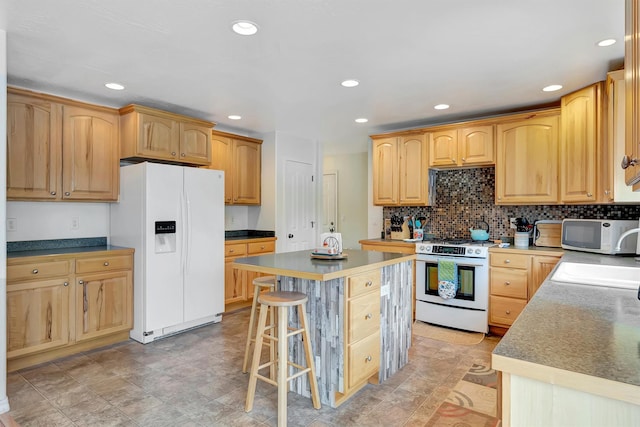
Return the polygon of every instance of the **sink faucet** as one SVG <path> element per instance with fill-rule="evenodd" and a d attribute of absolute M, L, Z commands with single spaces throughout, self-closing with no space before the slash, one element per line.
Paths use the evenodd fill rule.
<path fill-rule="evenodd" d="M 636 228 L 628 230 L 622 234 L 618 240 L 615 249 L 616 253 L 617 252 L 621 250 L 621 245 L 623 240 L 628 236 L 635 233 L 640 233 L 640 228 Z M 640 262 L 640 257 L 636 257 L 635 260 Z M 639 255 L 637 252 L 639 251 L 637 249 L 636 251 L 636 255 Z M 639 291 L 639 299 L 640 297 L 640 289 Z M 638 248 L 640 248 L 640 244 L 639 243 Z"/>

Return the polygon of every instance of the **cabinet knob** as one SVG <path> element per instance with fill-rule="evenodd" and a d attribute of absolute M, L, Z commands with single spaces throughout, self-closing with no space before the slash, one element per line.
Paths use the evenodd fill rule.
<path fill-rule="evenodd" d="M 505 314 L 506 313 L 508 316 L 510 314 L 510 310 L 506 310 Z"/>
<path fill-rule="evenodd" d="M 173 156 L 176 156 L 176 152 L 171 152 L 172 157 Z"/>
<path fill-rule="evenodd" d="M 181 153 L 181 157 L 186 157 L 186 154 L 185 153 Z"/>
<path fill-rule="evenodd" d="M 508 260 L 507 258 L 504 262 L 505 264 L 509 264 L 510 262 L 509 258 Z"/>
<path fill-rule="evenodd" d="M 69 284 L 68 282 L 64 282 L 63 286 L 67 287 Z"/>
<path fill-rule="evenodd" d="M 505 285 L 508 286 L 510 285 L 510 282 L 509 281 L 505 281 Z"/>
<path fill-rule="evenodd" d="M 635 166 L 639 163 L 637 158 L 633 158 L 633 159 L 629 156 L 628 155 L 624 155 L 622 159 L 621 164 L 622 169 L 626 169 L 630 166 Z"/>
<path fill-rule="evenodd" d="M 34 274 L 38 274 L 38 269 L 33 269 L 32 272 Z"/>
<path fill-rule="evenodd" d="M 609 195 L 610 194 L 610 190 L 605 190 L 604 193 L 605 195 Z"/>
<path fill-rule="evenodd" d="M 84 283 L 84 281 L 83 280 L 79 280 L 78 284 L 79 283 L 81 285 L 85 284 Z"/>
<path fill-rule="evenodd" d="M 261 245 L 260 248 L 262 250 L 264 250 L 265 246 L 264 248 L 264 245 Z"/>
<path fill-rule="evenodd" d="M 234 249 L 230 249 L 229 252 L 232 253 L 236 251 Z"/>
<path fill-rule="evenodd" d="M 588 192 L 587 193 L 587 197 L 592 197 L 592 193 Z"/>
<path fill-rule="evenodd" d="M 454 158 L 451 159 L 452 163 L 456 163 L 456 159 Z"/>
<path fill-rule="evenodd" d="M 498 196 L 497 199 L 500 200 L 501 200 L 501 196 Z"/>
<path fill-rule="evenodd" d="M 372 281 L 368 281 L 365 283 L 365 287 L 369 287 L 372 286 L 373 282 L 372 284 Z"/>
<path fill-rule="evenodd" d="M 463 161 L 461 162 L 466 162 L 466 158 L 463 157 L 461 160 Z"/>
<path fill-rule="evenodd" d="M 64 195 L 66 196 L 70 196 L 70 192 L 65 192 Z"/>
<path fill-rule="evenodd" d="M 366 357 L 365 360 L 367 362 L 371 362 L 372 360 L 372 356 L 370 355 Z"/>
<path fill-rule="evenodd" d="M 371 313 L 369 313 L 364 317 L 367 319 L 371 319 L 373 317 Z"/>
<path fill-rule="evenodd" d="M 49 193 L 53 196 L 57 195 L 56 194 L 56 191 L 52 191 Z"/>
<path fill-rule="evenodd" d="M 103 265 L 105 266 L 109 266 L 109 262 L 107 261 L 105 261 Z"/>

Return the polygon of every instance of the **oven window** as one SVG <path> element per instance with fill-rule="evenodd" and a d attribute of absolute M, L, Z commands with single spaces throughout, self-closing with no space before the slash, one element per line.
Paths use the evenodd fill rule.
<path fill-rule="evenodd" d="M 475 301 L 475 289 L 474 285 L 475 281 L 475 267 L 469 266 L 458 265 L 458 290 L 455 298 L 457 299 Z M 426 267 L 425 288 L 426 294 L 438 296 L 438 269 L 436 263 L 427 263 Z"/>

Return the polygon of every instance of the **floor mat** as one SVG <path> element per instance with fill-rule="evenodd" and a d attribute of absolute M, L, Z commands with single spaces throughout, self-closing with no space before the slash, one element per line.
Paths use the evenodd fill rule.
<path fill-rule="evenodd" d="M 455 344 L 470 345 L 475 345 L 483 341 L 485 335 L 483 333 L 475 332 L 470 332 L 436 326 L 416 320 L 413 325 L 413 334 L 424 337 Z"/>

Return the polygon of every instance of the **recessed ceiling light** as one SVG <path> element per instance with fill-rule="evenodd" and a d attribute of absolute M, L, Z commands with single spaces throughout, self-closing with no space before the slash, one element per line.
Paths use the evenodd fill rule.
<path fill-rule="evenodd" d="M 351 79 L 347 79 L 349 80 L 343 80 L 345 81 L 341 82 L 341 85 L 345 87 L 355 87 L 359 85 L 359 83 L 357 80 Z"/>
<path fill-rule="evenodd" d="M 555 85 L 550 85 L 543 88 L 542 90 L 546 92 L 550 92 L 555 91 L 562 89 L 563 86 L 561 85 L 553 84 Z"/>
<path fill-rule="evenodd" d="M 123 90 L 126 88 L 122 85 L 117 83 L 112 82 L 110 83 L 106 83 L 105 86 L 110 89 L 115 90 Z"/>
<path fill-rule="evenodd" d="M 434 106 L 434 109 L 439 110 L 444 110 L 449 108 L 451 107 L 447 104 L 439 104 Z"/>
<path fill-rule="evenodd" d="M 240 35 L 252 35 L 256 34 L 258 30 L 258 26 L 254 22 L 243 20 L 235 21 L 232 26 L 233 31 Z"/>
<path fill-rule="evenodd" d="M 367 123 L 368 121 L 368 119 L 366 118 L 359 118 L 355 119 L 355 122 L 360 123 Z"/>
<path fill-rule="evenodd" d="M 616 43 L 616 40 L 614 39 L 606 39 L 598 42 L 597 45 L 603 47 L 610 46 Z"/>
<path fill-rule="evenodd" d="M 242 117 L 239 115 L 229 115 L 228 118 L 232 120 L 240 120 Z"/>

